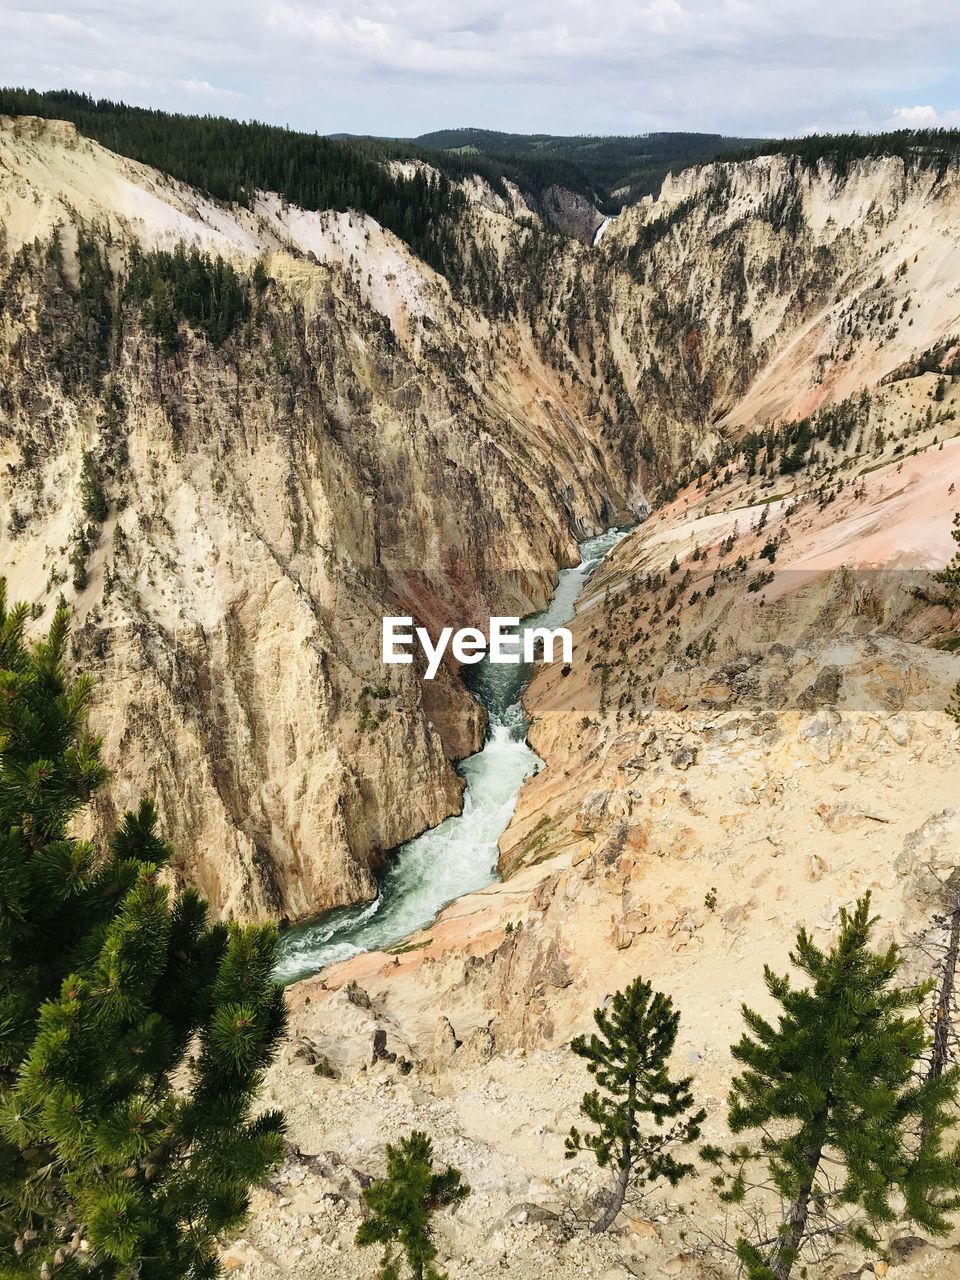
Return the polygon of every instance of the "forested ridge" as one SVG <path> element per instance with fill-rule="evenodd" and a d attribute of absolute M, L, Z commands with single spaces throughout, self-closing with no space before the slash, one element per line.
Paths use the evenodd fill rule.
<path fill-rule="evenodd" d="M 27 115 L 69 120 L 82 133 L 110 150 L 156 168 L 218 199 L 249 205 L 259 190 L 271 191 L 306 210 L 357 210 L 368 214 L 403 239 L 420 258 L 444 274 L 455 275 L 458 261 L 453 227 L 465 207 L 466 197 L 442 174 L 434 179 L 421 172 L 408 176 L 394 174 L 367 148 L 257 122 L 241 122 L 223 117 L 172 114 L 93 98 L 74 91 L 39 92 L 21 89 L 0 89 L 0 115 Z"/>
<path fill-rule="evenodd" d="M 714 160 L 739 161 L 765 155 L 791 155 L 805 168 L 828 160 L 842 174 L 855 160 L 894 155 L 913 165 L 944 170 L 960 158 L 960 130 L 930 129 L 763 140 L 729 138 L 716 134 L 666 132 L 624 137 L 513 134 L 473 128 L 442 130 L 409 139 L 322 136 L 255 121 L 243 122 L 225 117 L 178 114 L 95 98 L 72 90 L 0 89 L 0 113 L 69 120 L 83 134 L 118 154 L 146 163 L 220 200 L 249 205 L 259 191 L 270 191 L 306 210 L 362 211 L 403 239 L 420 258 L 458 285 L 465 270 L 458 227 L 468 201 L 456 182 L 476 174 L 506 197 L 508 179 L 536 206 L 547 189 L 558 186 L 578 193 L 607 214 L 658 189 L 667 173 Z M 391 171 L 390 161 L 421 160 L 437 173 Z"/>
<path fill-rule="evenodd" d="M 70 120 L 81 133 L 117 153 L 147 163 L 219 199 L 248 204 L 257 190 L 271 190 L 305 209 L 360 209 L 400 236 L 430 265 L 450 276 L 457 261 L 449 226 L 463 209 L 463 196 L 450 185 L 470 175 L 480 176 L 505 197 L 508 179 L 536 204 L 551 186 L 572 190 L 610 214 L 648 193 L 656 192 L 668 172 L 709 161 L 751 141 L 714 134 L 665 132 L 633 137 L 571 137 L 502 133 L 477 129 L 442 130 L 410 139 L 310 134 L 255 121 L 243 122 L 224 117 L 189 115 L 136 107 L 68 90 L 46 91 L 0 88 L 0 113 Z M 391 174 L 386 161 L 421 160 L 442 173 L 438 180 Z"/>
<path fill-rule="evenodd" d="M 493 157 L 521 168 L 537 165 L 545 168 L 563 166 L 579 174 L 595 191 L 600 209 L 610 214 L 648 194 L 656 194 L 667 174 L 722 157 L 754 141 L 717 134 L 669 131 L 637 135 L 585 135 L 514 134 L 474 128 L 439 130 L 416 138 L 411 141 L 432 151 L 441 150 L 468 158 Z M 578 190 L 573 181 L 565 181 L 565 185 Z"/>
<path fill-rule="evenodd" d="M 806 167 L 814 167 L 822 161 L 829 161 L 841 176 L 855 160 L 898 157 L 907 163 L 922 168 L 936 168 L 942 172 L 960 160 L 960 129 L 905 129 L 881 133 L 813 134 L 799 138 L 772 139 L 744 149 L 724 158 L 734 161 L 747 160 L 765 155 L 792 155 Z"/>

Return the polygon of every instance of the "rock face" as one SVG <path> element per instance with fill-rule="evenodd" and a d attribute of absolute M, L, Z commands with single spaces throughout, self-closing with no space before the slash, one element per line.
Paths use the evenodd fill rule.
<path fill-rule="evenodd" d="M 77 610 L 76 658 L 99 677 L 96 719 L 114 777 L 110 805 L 121 807 L 152 791 L 178 855 L 176 874 L 199 885 L 222 915 L 300 917 L 368 896 L 387 850 L 459 808 L 461 784 L 451 765 L 480 744 L 484 717 L 449 669 L 431 684 L 415 669 L 381 666 L 378 625 L 384 613 L 410 613 L 433 629 L 542 606 L 578 537 L 649 512 L 654 491 L 671 491 L 726 438 L 872 385 L 949 332 L 960 268 L 950 238 L 958 222 L 956 173 L 905 172 L 899 160 L 857 164 L 844 178 L 779 157 L 682 174 L 654 201 L 618 216 L 597 247 L 542 231 L 515 191 L 505 199 L 473 180 L 462 228 L 463 273 L 455 289 L 363 214 L 304 212 L 264 192 L 249 210 L 222 206 L 146 167 L 114 156 L 58 122 L 0 121 L 1 459 L 4 510 L 0 555 L 13 594 L 34 601 L 39 628 L 62 591 Z M 217 343 L 184 322 L 168 348 L 125 288 L 133 252 L 186 244 L 228 261 L 248 283 L 260 265 L 255 302 L 243 324 Z M 92 520 L 84 475 L 93 470 L 103 488 L 106 512 Z M 711 688 L 722 704 L 753 679 L 748 670 Z M 672 748 L 694 770 L 689 742 Z"/>
<path fill-rule="evenodd" d="M 591 245 L 597 230 L 603 220 L 594 205 L 583 196 L 560 186 L 551 186 L 544 191 L 541 198 L 542 213 L 546 220 L 556 227 L 586 244 Z"/>
<path fill-rule="evenodd" d="M 275 1185 L 258 1194 L 248 1238 L 224 1250 L 224 1267 L 255 1277 L 372 1275 L 353 1247 L 362 1187 L 383 1170 L 383 1142 L 423 1126 L 474 1186 L 468 1207 L 438 1233 L 443 1266 L 453 1278 L 495 1270 L 522 1277 L 717 1275 L 694 1241 L 712 1231 L 710 1187 L 696 1180 L 608 1237 L 569 1230 L 598 1206 L 604 1176 L 588 1161 L 564 1162 L 563 1140 L 589 1081 L 566 1047 L 609 995 L 639 973 L 673 996 L 683 1016 L 677 1058 L 710 1113 L 705 1138 L 719 1140 L 742 1001 L 763 1005 L 763 963 L 783 969 L 798 924 L 826 943 L 841 907 L 869 888 L 887 940 L 903 943 L 917 977 L 956 863 L 956 723 L 944 710 L 958 677 L 957 618 L 931 575 L 949 559 L 960 472 L 956 346 L 958 179 L 887 160 L 854 165 L 845 176 L 778 158 L 688 172 L 610 225 L 597 248 L 541 232 L 515 192 L 507 200 L 474 181 L 461 234 L 465 271 L 455 290 L 364 216 L 304 213 L 264 193 L 250 210 L 222 207 L 53 123 L 14 121 L 0 126 L 0 472 L 4 509 L 0 554 L 13 594 L 33 600 L 39 628 L 62 591 L 77 611 L 76 658 L 99 677 L 95 717 L 114 776 L 110 805 L 155 793 L 184 878 L 199 885 L 223 915 L 305 915 L 368 895 L 385 850 L 457 808 L 461 786 L 450 764 L 480 743 L 484 718 L 451 669 L 430 685 L 418 669 L 379 664 L 379 618 L 402 611 L 435 628 L 540 606 L 580 536 L 634 515 L 647 517 L 592 581 L 575 619 L 571 670 L 541 669 L 527 691 L 532 743 L 547 766 L 527 782 L 501 844 L 501 881 L 454 903 L 402 952 L 360 956 L 290 990 L 291 1054 L 271 1072 L 266 1094 L 289 1114 L 291 1151 Z M 173 248 L 194 243 L 260 283 L 246 322 L 217 344 L 186 324 L 166 347 L 124 285 L 134 249 Z M 905 1278 L 948 1274 L 952 1257 L 902 1234 L 890 1243 Z M 842 1257 L 839 1271 L 863 1273 L 863 1257 Z"/>
<path fill-rule="evenodd" d="M 639 973 L 673 997 L 682 1016 L 675 1061 L 708 1111 L 705 1139 L 726 1142 L 724 1102 L 735 1066 L 728 1050 L 742 1032 L 741 1004 L 769 1012 L 762 966 L 784 973 L 799 925 L 821 946 L 835 934 L 839 910 L 869 889 L 879 922 L 876 942 L 904 948 L 908 981 L 929 976 L 931 944 L 943 943 L 944 885 L 956 878 L 958 823 L 955 778 L 960 729 L 944 709 L 960 673 L 960 658 L 929 643 L 957 626 L 917 554 L 909 577 L 896 568 L 910 512 L 931 510 L 930 476 L 945 494 L 960 480 L 960 452 L 926 442 L 925 382 L 901 387 L 903 418 L 919 451 L 898 472 L 898 453 L 826 502 L 817 463 L 784 480 L 791 497 L 758 528 L 765 506 L 748 502 L 758 481 L 733 459 L 729 476 L 692 485 L 620 544 L 592 582 L 574 623 L 575 660 L 567 677 L 544 667 L 528 692 L 533 744 L 548 766 L 527 782 L 501 844 L 503 881 L 453 904 L 398 955 L 362 955 L 290 990 L 293 1029 L 323 1042 L 348 1071 L 357 1036 L 341 1028 L 344 985 L 361 981 L 380 1020 L 413 1064 L 409 1074 L 361 1072 L 305 1105 L 302 1076 L 279 1067 L 271 1088 L 316 1149 L 359 1150 L 377 1171 L 382 1157 L 375 1129 L 429 1125 L 444 1159 L 456 1160 L 478 1195 L 444 1226 L 445 1269 L 465 1276 L 485 1265 L 519 1277 L 597 1274 L 732 1276 L 724 1253 L 707 1246 L 722 1218 L 707 1177 L 695 1177 L 628 1214 L 605 1238 L 558 1228 L 556 1219 L 595 1213 L 605 1181 L 590 1160 L 565 1162 L 562 1141 L 592 1080 L 568 1049 L 570 1038 L 591 1029 L 591 1012 Z M 909 1277 L 952 1276 L 958 1233 L 931 1244 L 899 1224 L 887 1242 Z M 257 1240 L 278 1248 L 280 1270 L 293 1271 L 273 1204 L 264 1198 L 252 1228 Z M 332 1260 L 330 1235 L 322 1226 L 306 1274 L 348 1275 L 361 1260 Z M 776 576 L 761 590 L 748 590 L 758 560 L 758 551 L 778 533 L 791 510 L 775 561 Z M 847 1243 L 823 1276 L 866 1274 L 867 1256 Z M 931 568 L 950 555 L 949 515 L 941 512 Z M 878 530 L 886 541 L 888 568 L 876 563 Z M 890 408 L 881 397 L 870 409 L 882 420 Z M 686 582 L 668 610 L 668 592 Z"/>
<path fill-rule="evenodd" d="M 387 1125 L 429 1124 L 441 1150 L 479 1187 L 479 1200 L 445 1228 L 445 1266 L 453 1276 L 488 1266 L 520 1277 L 595 1274 L 726 1276 L 726 1255 L 690 1246 L 715 1236 L 721 1219 L 707 1178 L 692 1178 L 607 1239 L 550 1228 L 550 1213 L 585 1218 L 602 1193 L 603 1179 L 589 1163 L 563 1161 L 563 1138 L 591 1081 L 566 1048 L 572 1036 L 590 1031 L 592 1011 L 639 973 L 674 998 L 682 1018 L 675 1061 L 708 1111 L 705 1139 L 726 1142 L 724 1102 L 735 1067 L 729 1049 L 743 1031 L 741 1004 L 769 1012 L 762 966 L 785 972 L 799 925 L 825 946 L 835 933 L 840 908 L 869 890 L 879 921 L 877 942 L 904 947 L 908 980 L 929 976 L 931 944 L 943 944 L 944 885 L 957 877 L 956 766 L 960 729 L 945 709 L 960 675 L 955 643 L 960 618 L 932 576 L 955 552 L 950 530 L 960 485 L 959 386 L 949 375 L 910 366 L 879 385 L 870 353 L 862 387 L 843 371 L 850 397 L 811 416 L 804 448 L 738 402 L 727 415 L 762 437 L 755 456 L 733 447 L 654 510 L 597 571 L 577 611 L 571 670 L 540 669 L 525 695 L 533 746 L 547 766 L 526 782 L 501 843 L 501 881 L 454 903 L 397 955 L 362 955 L 290 990 L 292 1026 L 336 1046 L 342 984 L 360 980 L 414 1067 L 402 1083 L 356 1074 L 319 1121 L 323 1145 L 368 1151 L 371 1168 L 382 1158 L 373 1118 L 388 1095 Z M 953 1275 L 957 1235 L 932 1245 L 898 1226 L 887 1243 L 908 1277 Z M 281 1068 L 272 1076 L 276 1099 L 293 1108 L 295 1129 L 312 1132 L 298 1089 Z M 868 1274 L 865 1254 L 847 1245 L 823 1275 Z M 276 1239 L 276 1210 L 264 1203 L 255 1222 L 258 1239 Z M 789 376 L 815 396 L 820 367 L 815 359 Z M 468 1049 L 478 1034 L 492 1048 L 481 1065 Z M 317 1244 L 315 1272 L 330 1264 L 326 1244 Z M 345 1033 L 337 1050 L 348 1065 L 354 1037 Z M 333 1273 L 349 1275 L 353 1257 Z"/>
<path fill-rule="evenodd" d="M 543 606 L 558 567 L 575 559 L 574 530 L 594 531 L 625 506 L 585 415 L 574 419 L 556 397 L 556 377 L 531 352 L 496 359 L 489 328 L 456 307 L 446 286 L 391 236 L 357 215 L 299 215 L 266 197 L 257 211 L 223 209 L 140 165 L 119 159 L 56 123 L 6 121 L 0 129 L 3 311 L 0 440 L 4 517 L 0 554 L 12 595 L 34 601 L 39 628 L 62 590 L 76 610 L 75 656 L 99 681 L 95 719 L 114 778 L 109 805 L 125 807 L 145 791 L 157 796 L 180 876 L 197 884 L 223 915 L 299 917 L 371 896 L 383 852 L 459 809 L 461 784 L 450 763 L 478 749 L 485 716 L 448 669 L 429 684 L 411 667 L 384 668 L 380 660 L 380 620 L 387 613 L 411 613 L 433 629 Z M 268 277 L 249 321 L 219 346 L 183 325 L 174 351 L 166 350 L 122 287 L 133 247 L 172 249 L 182 241 L 226 257 L 247 276 L 259 261 Z M 96 473 L 107 505 L 95 520 L 85 508 L 84 467 Z"/>

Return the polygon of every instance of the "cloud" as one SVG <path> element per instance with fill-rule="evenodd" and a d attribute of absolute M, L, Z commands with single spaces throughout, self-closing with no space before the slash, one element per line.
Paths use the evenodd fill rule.
<path fill-rule="evenodd" d="M 931 105 L 917 105 L 908 107 L 899 107 L 894 110 L 888 122 L 890 128 L 901 128 L 916 129 L 941 127 L 948 128 L 957 127 L 960 122 L 960 111 L 956 110 L 939 112 Z"/>
<path fill-rule="evenodd" d="M 931 106 L 918 106 L 895 108 L 891 121 L 905 128 L 919 128 L 935 126 L 937 122 L 937 111 Z"/>
<path fill-rule="evenodd" d="M 0 81 L 48 87 L 67 85 L 169 108 L 217 109 L 317 129 L 400 134 L 457 124 L 561 132 L 628 132 L 673 128 L 761 134 L 819 129 L 896 127 L 955 119 L 960 84 L 950 86 L 960 47 L 957 25 L 943 0 L 873 0 L 868 13 L 864 0 L 524 0 L 333 0 L 168 0 L 162 7 L 146 0 L 12 0 L 5 14 Z"/>

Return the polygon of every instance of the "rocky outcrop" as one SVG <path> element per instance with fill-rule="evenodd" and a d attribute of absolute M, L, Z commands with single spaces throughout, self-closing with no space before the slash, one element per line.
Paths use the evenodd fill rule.
<path fill-rule="evenodd" d="M 457 308 L 445 283 L 374 224 L 356 215 L 306 215 L 265 197 L 257 210 L 224 209 L 133 162 L 123 161 L 57 124 L 18 120 L 0 127 L 3 309 L 1 446 L 5 518 L 0 554 L 13 596 L 31 600 L 39 629 L 62 591 L 75 607 L 75 657 L 98 678 L 94 718 L 115 780 L 96 817 L 104 826 L 144 791 L 156 795 L 179 877 L 198 885 L 222 915 L 296 918 L 371 896 L 385 851 L 459 809 L 462 784 L 451 763 L 479 747 L 485 716 L 448 668 L 431 684 L 414 668 L 384 668 L 380 660 L 380 618 L 408 611 L 429 627 L 484 621 L 491 611 L 523 614 L 545 604 L 559 566 L 573 562 L 576 530 L 595 530 L 626 505 L 606 468 L 588 415 L 572 416 L 550 370 L 531 351 L 497 354 L 488 326 Z M 219 343 L 183 322 L 175 342 L 166 345 L 124 286 L 133 249 L 172 248 L 184 241 L 227 258 L 245 280 L 263 272 L 250 315 Z M 91 507 L 90 482 L 102 491 Z"/>
<path fill-rule="evenodd" d="M 668 181 L 660 198 L 621 214 L 595 248 L 539 227 L 517 192 L 475 191 L 458 232 L 464 269 L 453 285 L 432 271 L 361 213 L 306 213 L 262 192 L 249 208 L 227 207 L 80 137 L 70 125 L 25 119 L 0 122 L 1 327 L 0 482 L 9 514 L 0 533 L 0 553 L 13 593 L 33 601 L 39 627 L 62 590 L 77 610 L 77 657 L 99 677 L 97 718 L 114 776 L 112 807 L 155 791 L 182 878 L 199 884 L 222 914 L 299 917 L 371 895 L 376 869 L 390 848 L 457 809 L 462 786 L 451 765 L 480 743 L 484 718 L 449 669 L 430 685 L 412 668 L 385 673 L 378 656 L 379 618 L 408 611 L 429 627 L 485 621 L 490 612 L 524 613 L 543 604 L 579 536 L 649 513 L 653 494 L 668 495 L 742 431 L 811 410 L 892 373 L 955 326 L 957 174 L 905 170 L 899 160 L 862 162 L 843 177 L 780 157 L 707 168 Z M 260 281 L 251 313 L 221 342 L 186 324 L 169 350 L 124 287 L 133 247 L 170 249 L 193 244 Z M 90 466 L 105 485 L 106 515 L 91 523 L 83 490 Z M 754 678 L 749 671 L 711 682 L 706 696 L 721 706 Z M 890 608 L 879 585 L 860 584 L 857 599 L 867 617 Z M 660 697 L 683 696 L 680 669 L 661 681 Z M 637 704 L 637 684 L 617 691 L 623 717 Z M 696 766 L 684 741 L 671 751 Z M 935 267 L 936 289 L 918 292 Z M 776 587 L 764 595 L 773 618 Z"/>
<path fill-rule="evenodd" d="M 561 231 L 588 245 L 592 245 L 597 230 L 604 219 L 593 203 L 584 196 L 558 185 L 554 185 L 545 189 L 539 197 L 538 208 L 545 220 Z"/>

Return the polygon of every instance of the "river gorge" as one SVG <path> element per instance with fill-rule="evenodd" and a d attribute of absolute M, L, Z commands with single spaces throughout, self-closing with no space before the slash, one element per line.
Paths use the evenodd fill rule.
<path fill-rule="evenodd" d="M 374 901 L 329 912 L 320 918 L 291 929 L 282 940 L 277 975 L 286 984 L 310 976 L 326 965 L 369 950 L 389 948 L 432 921 L 441 908 L 458 896 L 484 887 L 496 874 L 499 838 L 512 816 L 523 780 L 538 770 L 541 762 L 525 740 L 529 723 L 520 697 L 532 671 L 532 664 L 493 664 L 486 658 L 467 674 L 467 685 L 489 713 L 489 728 L 482 749 L 462 762 L 458 769 L 466 781 L 462 811 L 401 846 L 389 863 Z M 536 627 L 556 627 L 571 620 L 582 588 L 610 550 L 626 535 L 627 530 L 614 528 L 580 543 L 580 564 L 560 571 L 557 588 L 547 609 L 522 620 L 521 634 Z"/>

